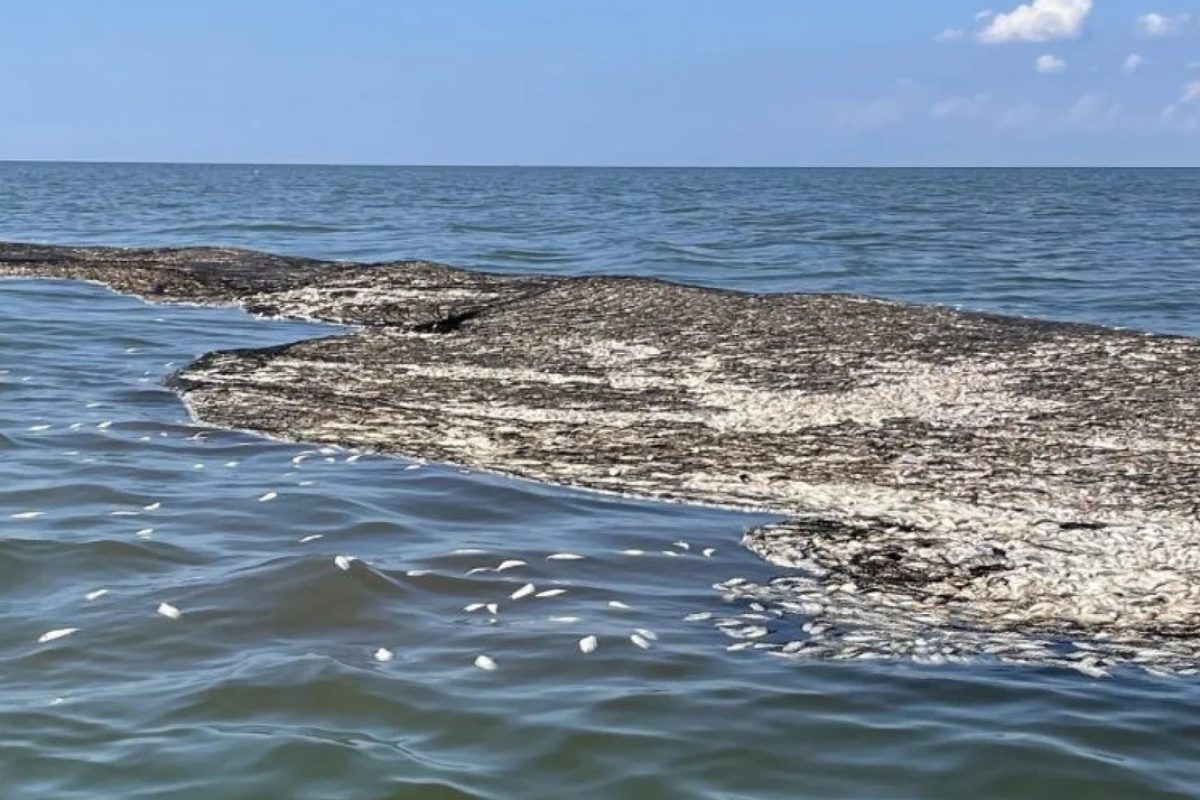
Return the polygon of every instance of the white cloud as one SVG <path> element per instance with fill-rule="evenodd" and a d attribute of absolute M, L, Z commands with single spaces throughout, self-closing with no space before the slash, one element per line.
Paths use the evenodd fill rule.
<path fill-rule="evenodd" d="M 959 41 L 965 36 L 965 30 L 956 28 L 946 28 L 934 37 L 935 41 L 941 43 L 951 43 Z"/>
<path fill-rule="evenodd" d="M 1186 103 L 1200 101 L 1200 80 L 1191 82 L 1185 86 L 1179 102 Z"/>
<path fill-rule="evenodd" d="M 1126 75 L 1131 75 L 1135 73 L 1140 69 L 1144 62 L 1144 58 L 1138 54 L 1132 53 L 1126 57 L 1122 65 L 1122 73 Z"/>
<path fill-rule="evenodd" d="M 1045 54 L 1040 56 L 1036 59 L 1035 66 L 1037 72 L 1044 74 L 1051 74 L 1063 72 L 1066 67 L 1066 61 L 1051 54 Z"/>
<path fill-rule="evenodd" d="M 990 9 L 985 9 L 978 12 L 975 16 L 975 21 L 982 21 L 992 16 L 993 16 L 994 12 Z"/>
<path fill-rule="evenodd" d="M 1157 37 L 1167 36 L 1177 32 L 1189 23 L 1192 15 L 1185 13 L 1169 16 L 1153 12 L 1141 15 L 1137 19 L 1137 29 L 1146 36 Z"/>
<path fill-rule="evenodd" d="M 1041 42 L 1077 37 L 1081 34 L 1083 23 L 1093 7 L 1093 0 L 1033 0 L 1008 12 L 996 15 L 986 27 L 978 34 L 978 38 L 984 43 L 1001 43 L 1017 41 Z"/>

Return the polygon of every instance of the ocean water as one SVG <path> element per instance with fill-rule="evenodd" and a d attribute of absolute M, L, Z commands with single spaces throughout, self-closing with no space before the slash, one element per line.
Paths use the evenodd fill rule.
<path fill-rule="evenodd" d="M 739 547 L 740 532 L 771 517 L 605 497 L 421 463 L 277 441 L 195 425 L 162 378 L 207 349 L 266 345 L 332 332 L 332 326 L 257 320 L 233 309 L 154 306 L 85 283 L 0 280 L 0 799 L 305 798 L 1183 798 L 1200 796 L 1200 679 L 1118 671 L 1102 681 L 1061 669 L 987 662 L 941 665 L 878 661 L 790 661 L 754 648 L 734 651 L 712 620 L 755 611 L 729 603 L 713 585 L 737 576 L 760 582 L 783 573 Z M 0 240 L 129 244 L 226 244 L 357 261 L 414 256 L 497 270 L 643 274 L 746 289 L 847 291 L 1200 335 L 1200 170 L 608 170 L 0 164 Z"/>

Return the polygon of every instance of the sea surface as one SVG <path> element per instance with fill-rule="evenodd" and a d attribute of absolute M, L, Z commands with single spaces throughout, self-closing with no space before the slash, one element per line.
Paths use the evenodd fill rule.
<path fill-rule="evenodd" d="M 740 576 L 760 583 L 782 573 L 739 546 L 742 531 L 771 517 L 594 495 L 405 459 L 380 457 L 195 425 L 163 378 L 211 348 L 256 347 L 339 331 L 330 325 L 257 320 L 235 309 L 150 305 L 93 285 L 62 281 L 0 280 L 0 800 L 520 798 L 947 798 L 1200 798 L 1200 678 L 1117 670 L 1108 679 L 1037 665 L 788 660 L 726 638 L 712 620 L 742 614 L 713 585 Z M 223 244 L 337 259 L 372 260 L 417 257 L 494 270 L 647 275 L 741 289 L 851 292 L 1200 336 L 1200 170 L 731 170 L 420 168 L 0 163 L 0 240 L 134 245 Z"/>

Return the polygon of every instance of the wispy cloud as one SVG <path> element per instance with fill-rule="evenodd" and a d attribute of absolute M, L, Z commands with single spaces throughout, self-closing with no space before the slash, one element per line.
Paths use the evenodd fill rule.
<path fill-rule="evenodd" d="M 980 41 L 991 44 L 1020 41 L 1043 42 L 1078 37 L 1082 31 L 1083 25 L 1093 6 L 1093 0 L 1033 0 L 1008 12 L 995 15 L 990 22 L 978 35 Z"/>
<path fill-rule="evenodd" d="M 1015 103 L 1007 103 L 986 92 L 982 92 L 971 95 L 960 95 L 948 97 L 932 104 L 929 109 L 930 116 L 939 120 L 964 122 L 1005 129 L 1028 128 L 1039 122 L 1043 116 L 1043 111 L 1037 106 L 1027 102 Z"/>
<path fill-rule="evenodd" d="M 1170 128 L 1191 132 L 1200 131 L 1200 116 L 1183 111 L 1175 104 L 1168 104 L 1160 114 L 1160 120 L 1162 124 Z"/>
<path fill-rule="evenodd" d="M 1140 54 L 1132 53 L 1125 58 L 1121 70 L 1124 75 L 1131 75 L 1137 72 L 1144 63 L 1144 59 Z"/>
<path fill-rule="evenodd" d="M 1042 74 L 1051 74 L 1063 72 L 1066 68 L 1066 64 L 1065 60 L 1051 54 L 1045 54 L 1040 56 L 1036 59 L 1035 66 L 1036 71 Z"/>
<path fill-rule="evenodd" d="M 894 82 L 888 91 L 874 98 L 864 101 L 846 104 L 834 115 L 834 122 L 840 127 L 856 130 L 869 130 L 889 127 L 902 122 L 927 102 L 928 94 L 927 90 L 915 81 L 901 77 Z"/>
<path fill-rule="evenodd" d="M 963 39 L 965 35 L 965 30 L 958 28 L 946 28 L 936 35 L 933 39 L 939 43 L 952 43 L 957 42 Z"/>
<path fill-rule="evenodd" d="M 1112 128 L 1121 121 L 1124 110 L 1123 105 L 1101 92 L 1090 92 L 1081 96 L 1068 107 L 1058 121 L 1058 126 L 1070 129 L 1100 130 Z"/>
<path fill-rule="evenodd" d="M 1200 101 L 1200 79 L 1189 83 L 1185 86 L 1179 102 L 1182 103 L 1188 103 Z"/>
<path fill-rule="evenodd" d="M 1025 101 L 1013 102 L 986 92 L 953 96 L 938 101 L 929 106 L 929 117 L 949 123 L 954 122 L 998 130 L 1052 133 L 1111 130 L 1138 125 L 1139 120 L 1114 98 L 1104 92 L 1087 92 L 1065 105 L 1039 105 Z"/>
<path fill-rule="evenodd" d="M 1151 12 L 1139 16 L 1136 22 L 1137 28 L 1142 34 L 1152 37 L 1163 37 L 1177 33 L 1185 27 L 1191 20 L 1191 14 L 1183 13 L 1172 15 L 1166 15 L 1155 12 Z"/>

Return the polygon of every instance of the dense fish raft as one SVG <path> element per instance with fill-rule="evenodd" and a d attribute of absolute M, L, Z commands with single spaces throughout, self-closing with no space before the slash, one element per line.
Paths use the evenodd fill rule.
<path fill-rule="evenodd" d="M 460 464 L 553 483 L 655 498 L 780 512 L 783 521 L 749 530 L 743 543 L 788 572 L 765 586 L 735 579 L 719 586 L 731 600 L 764 611 L 762 626 L 726 620 L 721 628 L 749 648 L 786 634 L 773 653 L 836 657 L 903 656 L 937 662 L 988 653 L 1010 660 L 1065 661 L 1096 675 L 1115 663 L 1193 672 L 1200 658 L 1200 340 L 1008 317 L 844 295 L 747 294 L 639 278 L 514 276 L 463 270 L 421 261 L 351 265 L 219 248 L 129 249 L 0 244 L 0 275 L 86 279 L 155 301 L 240 305 L 256 314 L 316 319 L 359 326 L 353 333 L 269 348 L 208 353 L 171 379 L 195 415 L 206 423 Z"/>

